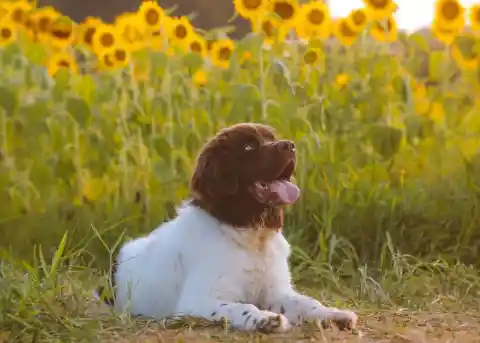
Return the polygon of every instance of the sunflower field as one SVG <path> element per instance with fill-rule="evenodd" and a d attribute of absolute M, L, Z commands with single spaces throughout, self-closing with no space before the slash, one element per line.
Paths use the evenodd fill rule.
<path fill-rule="evenodd" d="M 437 0 L 431 31 L 440 48 L 432 49 L 429 38 L 399 31 L 395 21 L 396 4 L 390 0 L 364 0 L 365 7 L 353 10 L 346 18 L 333 18 L 322 0 L 300 3 L 295 0 L 233 0 L 237 14 L 250 20 L 252 32 L 239 41 L 230 40 L 225 30 L 203 31 L 192 26 L 188 16 L 180 16 L 152 1 L 143 1 L 137 12 L 120 14 L 112 24 L 91 16 L 77 24 L 50 7 L 37 8 L 32 2 L 0 0 L 0 245 L 21 256 L 31 258 L 32 248 L 41 246 L 46 255 L 53 253 L 61 237 L 68 231 L 68 247 L 81 247 L 100 256 L 106 251 L 93 232 L 98 233 L 109 247 L 123 235 L 132 236 L 148 232 L 175 213 L 175 206 L 188 197 L 188 182 L 196 155 L 206 139 L 224 126 L 243 121 L 256 121 L 273 125 L 281 136 L 296 140 L 300 156 L 295 179 L 303 191 L 302 200 L 288 211 L 285 231 L 304 256 L 334 263 L 346 254 L 360 262 L 378 262 L 387 243 L 418 256 L 477 262 L 480 236 L 480 4 L 466 9 L 457 0 Z"/>

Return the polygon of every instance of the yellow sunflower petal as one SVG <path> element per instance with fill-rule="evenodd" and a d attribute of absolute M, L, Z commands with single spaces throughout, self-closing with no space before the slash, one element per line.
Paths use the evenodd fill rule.
<path fill-rule="evenodd" d="M 365 5 L 370 17 L 373 19 L 379 20 L 384 19 L 392 15 L 396 11 L 397 7 L 396 3 L 392 0 L 362 0 Z"/>
<path fill-rule="evenodd" d="M 248 19 L 255 18 L 263 16 L 266 11 L 268 10 L 269 0 L 234 0 L 234 7 L 236 12 L 241 16 Z"/>

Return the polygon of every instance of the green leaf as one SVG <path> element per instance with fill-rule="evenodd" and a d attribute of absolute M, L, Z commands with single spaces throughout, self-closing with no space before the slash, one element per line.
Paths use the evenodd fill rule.
<path fill-rule="evenodd" d="M 189 53 L 183 58 L 183 62 L 185 66 L 191 70 L 193 72 L 197 70 L 202 67 L 204 63 L 204 59 L 197 53 Z"/>
<path fill-rule="evenodd" d="M 166 161 L 168 163 L 170 163 L 171 159 L 172 150 L 169 144 L 164 137 L 156 137 L 154 140 L 154 145 L 155 149 L 160 157 Z"/>
<path fill-rule="evenodd" d="M 79 75 L 77 78 L 75 83 L 74 88 L 78 95 L 90 104 L 94 101 L 96 93 L 97 88 L 93 79 L 91 75 Z"/>
<path fill-rule="evenodd" d="M 429 56 L 429 72 L 430 80 L 433 81 L 437 81 L 441 80 L 443 73 L 444 75 L 445 65 L 445 57 L 443 52 L 439 51 L 433 51 Z"/>
<path fill-rule="evenodd" d="M 403 134 L 401 130 L 389 126 L 383 125 L 374 125 L 369 132 L 369 137 L 372 145 L 376 152 L 383 156 L 386 160 L 387 159 L 391 158 L 394 154 L 398 152 L 402 138 Z"/>
<path fill-rule="evenodd" d="M 47 53 L 45 48 L 43 45 L 32 42 L 27 40 L 25 45 L 24 43 L 22 49 L 25 56 L 29 61 L 35 64 L 41 65 L 45 60 L 47 57 Z"/>
<path fill-rule="evenodd" d="M 90 107 L 86 101 L 80 98 L 75 97 L 71 97 L 67 99 L 66 106 L 67 111 L 71 114 L 80 125 L 85 125 L 88 121 L 91 115 L 91 111 Z"/>
<path fill-rule="evenodd" d="M 14 88 L 5 86 L 0 86 L 0 106 L 4 108 L 8 116 L 13 116 L 19 106 L 19 102 L 18 95 Z"/>
<path fill-rule="evenodd" d="M 429 45 L 427 41 L 423 35 L 418 33 L 412 33 L 408 38 L 409 43 L 414 47 L 418 47 L 419 48 L 423 51 L 429 51 Z"/>
<path fill-rule="evenodd" d="M 188 135 L 186 141 L 186 147 L 188 152 L 191 156 L 195 155 L 197 150 L 200 145 L 199 139 L 198 138 L 196 134 L 191 131 Z"/>
<path fill-rule="evenodd" d="M 50 269 L 49 274 L 49 278 L 52 279 L 54 278 L 57 272 L 60 265 L 61 260 L 63 256 L 65 249 L 67 237 L 68 232 L 65 232 L 59 245 L 54 255 Z"/>

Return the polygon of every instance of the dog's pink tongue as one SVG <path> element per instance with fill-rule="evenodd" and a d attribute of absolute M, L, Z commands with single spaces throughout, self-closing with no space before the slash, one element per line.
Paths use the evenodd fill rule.
<path fill-rule="evenodd" d="M 299 197 L 300 193 L 300 189 L 296 185 L 289 181 L 275 181 L 270 184 L 270 190 L 278 194 L 282 201 L 287 204 L 292 204 L 296 202 Z"/>

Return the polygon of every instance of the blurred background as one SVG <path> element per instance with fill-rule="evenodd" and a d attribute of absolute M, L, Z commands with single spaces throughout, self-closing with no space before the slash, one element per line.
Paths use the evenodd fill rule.
<path fill-rule="evenodd" d="M 234 12 L 233 0 L 159 0 L 158 2 L 162 8 L 169 8 L 176 6 L 176 15 L 194 15 L 192 22 L 194 26 L 206 30 L 231 25 L 235 27 L 235 31 L 230 36 L 234 38 L 240 38 L 250 31 L 250 27 L 248 21 L 238 16 L 232 20 Z M 135 12 L 142 0 L 38 0 L 39 5 L 51 5 L 64 14 L 79 22 L 88 16 L 97 16 L 108 22 L 113 21 L 116 16 L 124 12 Z M 399 28 L 408 32 L 420 31 L 427 35 L 434 15 L 434 0 L 397 0 L 398 10 L 395 17 Z M 329 6 L 333 17 L 346 17 L 352 9 L 364 7 L 363 0 L 324 0 Z M 459 2 L 468 7 L 474 4 L 477 0 L 463 0 Z M 300 3 L 309 2 L 306 0 L 300 1 Z"/>

